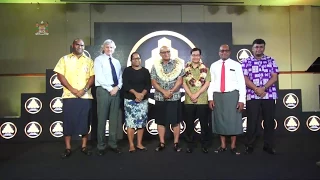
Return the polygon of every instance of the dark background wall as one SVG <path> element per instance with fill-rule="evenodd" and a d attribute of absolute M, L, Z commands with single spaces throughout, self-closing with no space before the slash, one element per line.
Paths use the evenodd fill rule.
<path fill-rule="evenodd" d="M 320 78 L 319 74 L 302 74 L 319 55 L 320 43 L 320 8 L 308 6 L 273 7 L 243 6 L 169 5 L 158 6 L 150 5 L 146 6 L 138 5 L 106 5 L 72 4 L 0 4 L 0 20 L 1 24 L 0 33 L 0 105 L 0 116 L 20 116 L 20 93 L 38 93 L 45 92 L 45 69 L 52 69 L 60 57 L 69 52 L 69 47 L 73 39 L 78 37 L 84 39 L 86 45 L 95 45 L 94 22 L 196 22 L 200 23 L 211 22 L 225 22 L 232 23 L 232 43 L 236 45 L 245 44 L 251 44 L 254 38 L 264 38 L 267 43 L 266 53 L 272 56 L 276 59 L 282 73 L 279 82 L 280 89 L 302 89 L 302 107 L 304 111 L 314 111 L 319 110 L 318 89 Z M 35 36 L 36 28 L 36 22 L 47 21 L 49 25 L 49 36 Z"/>

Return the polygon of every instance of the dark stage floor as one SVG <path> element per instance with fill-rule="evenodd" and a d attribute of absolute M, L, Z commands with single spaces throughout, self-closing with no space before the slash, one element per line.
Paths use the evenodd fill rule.
<path fill-rule="evenodd" d="M 172 144 L 167 141 L 167 147 L 164 152 L 155 152 L 154 149 L 157 144 L 156 140 L 145 142 L 148 152 L 129 153 L 127 144 L 125 140 L 120 143 L 124 153 L 119 155 L 112 152 L 107 152 L 104 156 L 100 157 L 95 154 L 90 157 L 85 156 L 77 150 L 69 159 L 63 160 L 59 158 L 60 153 L 64 150 L 63 142 L 36 143 L 14 144 L 1 144 L 1 148 L 0 180 L 19 179 L 41 179 L 45 180 L 54 179 L 248 179 L 320 179 L 320 168 L 315 163 L 320 160 L 320 136 L 318 132 L 311 135 L 300 135 L 290 134 L 277 138 L 277 155 L 269 155 L 262 151 L 262 142 L 260 139 L 255 153 L 251 155 L 243 155 L 237 156 L 233 155 L 228 151 L 221 154 L 214 154 L 213 149 L 219 146 L 219 140 L 215 137 L 211 148 L 209 154 L 204 154 L 198 149 L 190 155 L 184 152 L 177 153 L 172 150 Z M 79 146 L 81 142 L 74 142 L 74 148 Z M 243 146 L 240 141 L 238 147 L 243 150 Z"/>

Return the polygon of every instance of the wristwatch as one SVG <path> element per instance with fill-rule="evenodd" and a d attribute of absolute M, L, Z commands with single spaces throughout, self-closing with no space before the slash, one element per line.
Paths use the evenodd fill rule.
<path fill-rule="evenodd" d="M 85 88 L 83 89 L 85 93 L 86 92 L 90 89 L 85 87 Z"/>

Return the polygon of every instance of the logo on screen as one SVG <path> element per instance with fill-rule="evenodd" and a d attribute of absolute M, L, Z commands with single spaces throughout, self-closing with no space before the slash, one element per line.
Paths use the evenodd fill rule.
<path fill-rule="evenodd" d="M 244 132 L 246 132 L 247 128 L 247 117 L 243 117 L 242 120 L 243 133 Z"/>
<path fill-rule="evenodd" d="M 51 124 L 49 129 L 52 136 L 58 138 L 62 137 L 63 135 L 63 122 L 61 121 L 56 121 Z"/>
<path fill-rule="evenodd" d="M 182 134 L 186 129 L 186 123 L 183 121 L 179 123 L 180 127 L 180 134 Z M 170 128 L 171 132 L 174 132 L 173 129 L 172 125 L 170 123 Z"/>
<path fill-rule="evenodd" d="M 297 96 L 293 93 L 289 93 L 285 95 L 283 99 L 283 102 L 286 107 L 290 109 L 293 109 L 297 107 L 299 103 L 299 100 Z"/>
<path fill-rule="evenodd" d="M 127 128 L 124 122 L 123 127 L 123 131 L 126 135 L 127 133 Z M 134 128 L 135 132 L 134 130 L 134 134 L 137 134 L 137 128 Z"/>
<path fill-rule="evenodd" d="M 6 139 L 10 139 L 14 137 L 16 135 L 17 131 L 17 127 L 11 122 L 7 122 L 3 123 L 0 127 L 0 134 L 2 138 Z"/>
<path fill-rule="evenodd" d="M 51 100 L 50 105 L 50 109 L 53 111 L 51 112 L 58 113 L 62 113 L 63 111 L 63 101 L 61 97 L 55 97 L 55 98 Z"/>
<path fill-rule="evenodd" d="M 109 136 L 109 120 L 106 120 L 105 132 L 105 136 Z"/>
<path fill-rule="evenodd" d="M 149 134 L 154 135 L 158 135 L 158 125 L 156 124 L 156 120 L 154 119 L 150 119 L 147 123 L 146 128 Z"/>
<path fill-rule="evenodd" d="M 250 50 L 246 49 L 242 49 L 238 51 L 236 57 L 237 55 L 237 59 L 241 64 L 244 58 L 245 59 L 251 56 L 252 56 L 252 54 Z"/>
<path fill-rule="evenodd" d="M 145 60 L 145 68 L 151 71 L 151 69 L 153 65 L 155 60 L 160 60 L 161 58 L 160 54 L 159 54 L 161 46 L 166 46 L 170 48 L 170 53 L 171 59 L 177 59 L 181 60 L 183 65 L 185 64 L 185 59 L 181 58 L 181 54 L 178 49 L 178 47 L 176 47 L 172 46 L 172 41 L 173 39 L 177 39 L 184 43 L 189 47 L 192 48 L 190 49 L 195 48 L 195 45 L 186 37 L 181 34 L 178 33 L 173 31 L 155 31 L 142 37 L 133 47 L 131 51 L 128 56 L 127 65 L 127 66 L 131 66 L 131 63 L 130 56 L 132 53 L 137 51 L 139 47 L 145 43 L 148 40 L 155 37 L 161 36 L 162 38 L 158 39 L 157 42 L 157 47 L 152 48 L 151 52 L 148 52 L 148 55 L 145 56 L 149 57 L 149 58 Z M 155 100 L 151 98 L 147 99 L 151 104 L 155 104 Z M 150 93 L 154 93 L 155 89 L 152 87 L 150 91 Z M 185 96 L 182 96 L 181 101 L 182 103 L 185 99 Z M 180 92 L 184 92 L 183 87 L 182 89 L 181 87 Z"/>
<path fill-rule="evenodd" d="M 84 54 L 91 59 L 91 57 L 90 53 L 86 50 L 84 50 Z"/>
<path fill-rule="evenodd" d="M 91 125 L 89 125 L 89 130 L 87 134 L 89 135 L 90 134 L 92 129 Z M 80 133 L 79 137 L 83 136 L 81 135 Z"/>
<path fill-rule="evenodd" d="M 201 134 L 201 125 L 199 119 L 196 119 L 194 122 L 194 131 L 199 134 Z"/>
<path fill-rule="evenodd" d="M 294 116 L 291 116 L 287 117 L 284 121 L 284 125 L 287 130 L 291 132 L 297 131 L 299 129 L 300 125 L 300 121 Z"/>
<path fill-rule="evenodd" d="M 277 124 L 278 124 L 276 119 L 274 119 L 274 129 L 277 129 Z M 263 119 L 261 123 L 262 129 L 264 129 L 264 121 Z"/>
<path fill-rule="evenodd" d="M 28 99 L 25 103 L 25 109 L 28 113 L 32 114 L 36 114 L 39 113 L 42 108 L 42 103 L 39 99 L 35 97 L 32 97 Z"/>
<path fill-rule="evenodd" d="M 320 118 L 317 116 L 311 116 L 307 119 L 306 124 L 309 130 L 316 132 L 314 131 L 319 131 L 320 129 Z"/>
<path fill-rule="evenodd" d="M 50 79 L 50 85 L 55 89 L 62 89 L 63 87 L 61 83 L 57 77 L 57 74 L 56 73 L 52 75 Z"/>
<path fill-rule="evenodd" d="M 26 125 L 24 130 L 27 137 L 32 138 L 36 138 L 40 136 L 42 132 L 42 127 L 39 123 L 35 121 L 32 121 L 30 122 Z"/>

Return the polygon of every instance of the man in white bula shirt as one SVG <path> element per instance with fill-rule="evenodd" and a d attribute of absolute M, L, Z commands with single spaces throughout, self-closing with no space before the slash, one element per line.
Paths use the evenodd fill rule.
<path fill-rule="evenodd" d="M 212 125 L 213 133 L 220 134 L 221 146 L 214 151 L 217 153 L 223 152 L 227 150 L 225 140 L 225 136 L 231 136 L 231 152 L 236 155 L 240 154 L 236 147 L 236 136 L 243 133 L 242 122 L 242 112 L 244 105 L 246 94 L 246 87 L 243 73 L 242 68 L 240 63 L 229 58 L 231 53 L 228 45 L 221 45 L 219 51 L 219 55 L 221 59 L 213 63 L 210 68 L 211 78 L 211 82 L 208 91 L 208 95 L 209 107 L 212 111 Z"/>

